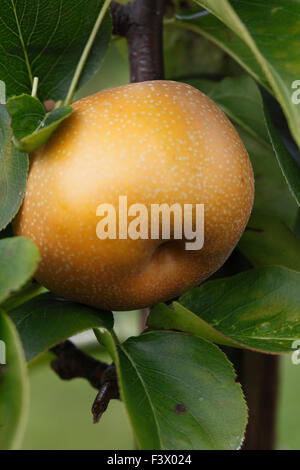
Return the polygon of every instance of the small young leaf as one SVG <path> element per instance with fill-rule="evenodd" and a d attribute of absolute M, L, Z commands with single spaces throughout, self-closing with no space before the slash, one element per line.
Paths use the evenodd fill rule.
<path fill-rule="evenodd" d="M 4 229 L 12 220 L 15 216 L 19 209 L 23 199 L 25 191 L 29 166 L 29 162 L 28 155 L 16 149 L 12 142 L 12 133 L 10 125 L 10 118 L 4 106 L 0 104 L 0 231 Z"/>
<path fill-rule="evenodd" d="M 13 324 L 6 314 L 0 310 L 0 324 L 1 340 L 5 343 L 6 357 L 6 365 L 0 365 L 0 450 L 16 449 L 20 447 L 26 421 L 29 397 L 27 372 L 24 354 L 17 332 Z"/>
<path fill-rule="evenodd" d="M 47 113 L 42 103 L 36 98 L 25 94 L 9 99 L 6 105 L 7 110 L 12 119 L 11 125 L 13 130 L 15 146 L 20 150 L 28 153 L 32 152 L 46 143 L 62 122 L 72 114 L 73 110 L 72 106 L 63 106 Z"/>
<path fill-rule="evenodd" d="M 147 323 L 150 328 L 157 329 L 176 329 L 200 336 L 221 344 L 227 344 L 231 342 L 233 346 L 269 353 L 277 354 L 292 351 L 293 341 L 300 338 L 300 293 L 299 289 L 300 273 L 281 267 L 268 267 L 255 269 L 227 278 L 206 282 L 201 287 L 193 289 L 184 295 L 168 309 L 154 308 Z M 204 320 L 208 325 L 203 325 Z M 202 321 L 197 322 L 197 318 Z"/>
<path fill-rule="evenodd" d="M 11 125 L 14 135 L 16 139 L 21 140 L 25 137 L 35 132 L 37 128 L 44 119 L 46 112 L 44 107 L 42 103 L 36 98 L 29 96 L 31 95 L 22 94 L 22 95 L 9 99 L 6 105 L 6 108 L 11 117 Z"/>
<path fill-rule="evenodd" d="M 242 443 L 247 417 L 247 411 L 240 385 L 234 381 L 234 370 L 224 354 L 214 345 L 202 339 L 185 333 L 161 332 L 149 332 L 139 336 L 130 338 L 123 344 L 118 346 L 119 360 L 117 368 L 122 399 L 126 406 L 140 449 L 177 450 L 239 449 Z"/>
<path fill-rule="evenodd" d="M 56 344 L 80 332 L 95 328 L 101 327 L 109 330 L 113 328 L 113 317 L 111 312 L 103 312 L 81 304 L 77 304 L 63 299 L 60 299 L 49 293 L 46 293 L 36 297 L 24 304 L 10 311 L 9 315 L 16 326 L 24 347 L 26 358 L 28 361 L 47 350 Z"/>
<path fill-rule="evenodd" d="M 32 241 L 26 238 L 20 237 L 0 239 L 0 304 L 9 297 L 9 295 L 15 292 L 27 282 L 36 271 L 40 257 L 38 250 Z"/>
<path fill-rule="evenodd" d="M 100 344 L 106 348 L 116 366 L 118 366 L 119 362 L 119 360 L 117 348 L 117 344 L 116 337 L 112 329 L 102 328 L 94 328 L 94 333 L 99 343 Z"/>

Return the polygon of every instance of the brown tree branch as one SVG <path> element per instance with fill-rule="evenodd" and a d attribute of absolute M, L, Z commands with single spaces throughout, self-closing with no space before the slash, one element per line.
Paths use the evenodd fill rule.
<path fill-rule="evenodd" d="M 107 408 L 110 400 L 114 398 L 120 398 L 116 373 L 115 366 L 104 363 L 88 355 L 79 349 L 70 341 L 66 341 L 54 347 L 50 350 L 58 357 L 51 362 L 51 367 L 62 380 L 70 380 L 76 378 L 84 378 L 95 388 L 99 391 L 92 407 L 92 412 L 95 424 L 99 421 L 102 415 Z"/>
<path fill-rule="evenodd" d="M 113 18 L 114 33 L 125 36 L 127 40 L 130 66 L 131 82 L 140 82 L 150 80 L 164 79 L 163 42 L 163 17 L 165 9 L 165 0 L 132 0 L 130 4 L 121 5 L 116 2 L 112 3 L 111 10 Z"/>
<path fill-rule="evenodd" d="M 58 357 L 56 359 L 52 360 L 51 365 L 52 368 L 61 379 L 66 380 L 70 380 L 74 378 L 84 378 L 95 388 L 99 390 L 102 385 L 102 378 L 103 374 L 108 367 L 108 364 L 103 363 L 88 355 L 79 349 L 70 341 L 66 341 L 54 347 L 50 350 Z"/>
<path fill-rule="evenodd" d="M 243 367 L 241 381 L 246 397 L 249 409 L 249 416 L 244 445 L 242 450 L 271 450 L 275 448 L 276 444 L 276 426 L 279 377 L 279 356 L 257 353 L 250 351 L 244 351 L 243 356 Z"/>
<path fill-rule="evenodd" d="M 279 374 L 279 356 L 257 353 L 252 351 L 225 347 L 221 347 L 234 365 L 237 375 L 237 379 L 241 383 L 249 410 L 249 414 L 248 421 L 244 443 L 242 449 L 245 450 L 271 450 L 275 448 L 276 444 L 276 412 L 278 396 Z"/>

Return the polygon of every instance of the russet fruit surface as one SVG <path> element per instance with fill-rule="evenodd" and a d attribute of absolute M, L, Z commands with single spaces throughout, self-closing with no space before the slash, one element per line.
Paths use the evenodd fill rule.
<path fill-rule="evenodd" d="M 74 113 L 60 128 L 45 146 L 31 155 L 31 165 L 24 203 L 15 223 L 15 232 L 33 240 L 39 248 L 42 256 L 36 277 L 42 284 L 59 296 L 103 309 L 126 310 L 144 307 L 176 297 L 213 274 L 225 261 L 237 243 L 246 226 L 253 205 L 254 189 L 253 171 L 247 152 L 235 129 L 220 109 L 205 95 L 188 85 L 167 81 L 156 81 L 127 85 L 93 95 L 74 104 Z M 205 246 L 200 251 L 185 251 L 184 241 L 174 240 L 101 240 L 97 238 L 96 229 L 99 219 L 96 215 L 97 206 L 104 203 L 113 204 L 117 209 L 119 196 L 127 196 L 128 206 L 136 203 L 145 204 L 150 211 L 151 204 L 205 204 Z"/>

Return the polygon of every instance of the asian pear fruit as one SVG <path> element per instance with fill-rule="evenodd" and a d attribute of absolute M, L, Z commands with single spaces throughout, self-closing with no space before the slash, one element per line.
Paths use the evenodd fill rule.
<path fill-rule="evenodd" d="M 41 260 L 35 277 L 43 285 L 58 296 L 106 310 L 131 310 L 148 306 L 177 297 L 194 286 L 198 285 L 221 267 L 231 253 L 243 233 L 252 209 L 254 194 L 254 181 L 252 167 L 246 149 L 232 124 L 214 102 L 201 92 L 186 84 L 168 81 L 150 81 L 120 87 L 98 93 L 75 103 L 73 114 L 41 149 L 32 154 L 28 183 L 23 205 L 15 222 L 15 232 L 33 240 L 40 250 Z M 100 219 L 96 212 L 99 205 L 109 204 L 116 208 L 117 220 L 120 195 L 126 197 L 128 205 L 142 204 L 151 212 L 151 204 L 204 205 L 204 244 L 201 250 L 186 250 L 185 239 L 134 239 L 130 238 L 98 239 L 97 228 Z"/>

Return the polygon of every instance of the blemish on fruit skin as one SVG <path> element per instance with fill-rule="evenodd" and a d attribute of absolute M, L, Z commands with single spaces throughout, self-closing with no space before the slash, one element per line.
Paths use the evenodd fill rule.
<path fill-rule="evenodd" d="M 238 135 L 227 118 L 213 102 L 199 91 L 183 83 L 157 81 L 133 84 L 105 91 L 82 100 L 74 104 L 75 111 L 44 148 L 33 155 L 25 200 L 16 225 L 16 233 L 31 238 L 41 248 L 42 260 L 36 277 L 58 295 L 99 307 L 118 310 L 141 307 L 172 298 L 181 293 L 182 283 L 188 288 L 198 284 L 222 265 L 236 244 L 246 225 L 252 208 L 254 187 L 252 170 L 248 155 Z M 149 241 L 101 241 L 96 238 L 96 207 L 102 203 L 115 203 L 120 194 L 128 196 L 129 203 L 153 203 L 172 202 L 205 204 L 205 247 L 200 252 L 188 253 L 177 250 L 172 264 L 158 263 L 153 256 L 158 244 Z"/>
<path fill-rule="evenodd" d="M 187 410 L 184 405 L 183 405 L 179 403 L 177 403 L 174 407 L 174 413 L 177 414 L 184 414 L 188 411 Z"/>

